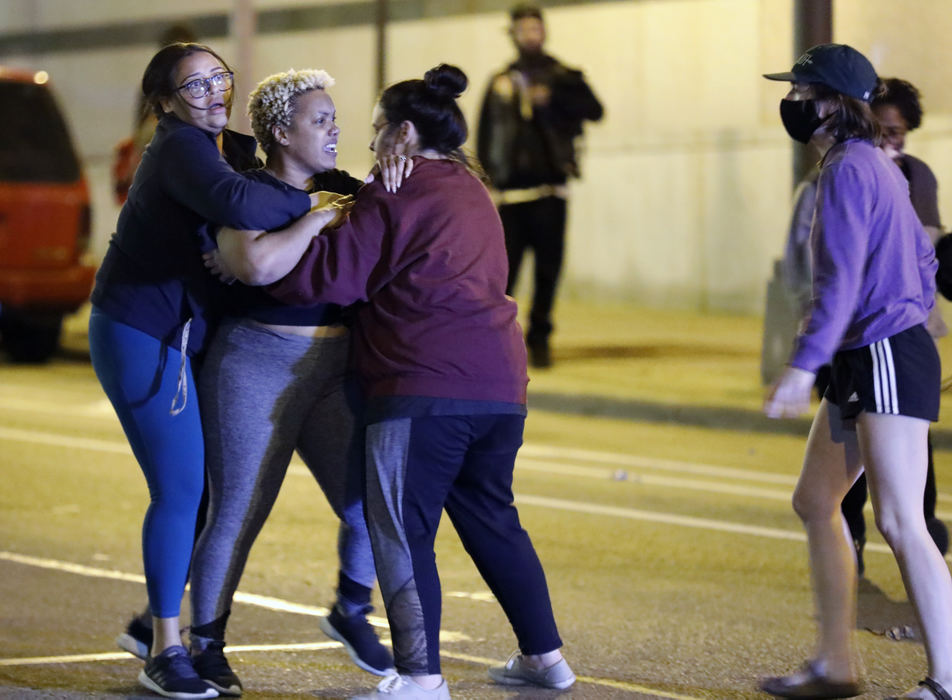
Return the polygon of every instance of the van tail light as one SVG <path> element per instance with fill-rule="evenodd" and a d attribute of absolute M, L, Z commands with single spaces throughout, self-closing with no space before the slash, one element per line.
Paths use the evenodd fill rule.
<path fill-rule="evenodd" d="M 77 256 L 81 256 L 88 252 L 91 238 L 91 206 L 87 204 L 82 207 L 80 212 L 78 226 L 78 233 L 76 243 Z"/>

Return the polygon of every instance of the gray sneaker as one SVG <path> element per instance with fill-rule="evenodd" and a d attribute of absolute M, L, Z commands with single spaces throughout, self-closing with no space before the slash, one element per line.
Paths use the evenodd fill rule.
<path fill-rule="evenodd" d="M 538 670 L 531 667 L 525 662 L 523 656 L 517 652 L 512 655 L 504 666 L 490 668 L 488 672 L 491 679 L 496 682 L 503 685 L 533 685 L 546 688 L 557 689 L 565 689 L 571 686 L 575 681 L 576 677 L 564 658 L 551 666 Z"/>

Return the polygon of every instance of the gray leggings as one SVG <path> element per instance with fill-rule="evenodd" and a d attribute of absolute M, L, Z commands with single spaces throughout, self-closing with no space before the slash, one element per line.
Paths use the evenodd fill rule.
<path fill-rule="evenodd" d="M 358 392 L 346 370 L 350 336 L 317 338 L 280 334 L 248 321 L 223 322 L 211 344 L 198 381 L 206 446 L 206 467 L 209 483 L 208 519 L 194 550 L 191 579 L 192 628 L 220 621 L 220 634 L 208 635 L 224 638 L 224 622 L 251 548 L 275 502 L 294 450 L 298 451 L 322 489 L 340 522 L 338 545 L 341 573 L 369 589 L 374 584 L 375 576 L 371 546 L 363 512 L 363 442 L 355 419 L 360 409 Z"/>

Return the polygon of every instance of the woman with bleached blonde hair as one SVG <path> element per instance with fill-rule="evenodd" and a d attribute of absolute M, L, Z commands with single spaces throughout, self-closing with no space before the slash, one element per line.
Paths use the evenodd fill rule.
<path fill-rule="evenodd" d="M 252 545 L 274 503 L 295 449 L 319 483 L 340 522 L 338 545 L 340 565 L 336 602 L 320 626 L 326 634 L 342 643 L 360 668 L 382 676 L 392 671 L 392 656 L 380 643 L 367 618 L 375 576 L 373 557 L 363 512 L 362 435 L 355 422 L 361 398 L 347 369 L 350 339 L 343 308 L 333 304 L 283 305 L 256 287 L 235 283 L 225 291 L 227 313 L 210 345 L 199 384 L 205 431 L 210 503 L 207 523 L 194 552 L 191 594 L 193 621 L 191 635 L 192 653 L 217 660 L 201 674 L 223 694 L 239 695 L 242 687 L 222 652 L 231 602 Z M 265 78 L 250 95 L 248 110 L 256 137 L 267 156 L 266 167 L 246 173 L 249 178 L 291 191 L 331 191 L 340 195 L 354 195 L 362 182 L 335 168 L 339 130 L 333 101 L 326 90 L 334 81 L 324 70 L 292 70 Z M 281 231 L 270 234 L 224 229 L 216 235 L 221 257 L 238 278 L 249 282 L 248 271 L 276 265 L 285 254 L 299 257 L 314 234 L 329 220 L 319 211 Z"/>

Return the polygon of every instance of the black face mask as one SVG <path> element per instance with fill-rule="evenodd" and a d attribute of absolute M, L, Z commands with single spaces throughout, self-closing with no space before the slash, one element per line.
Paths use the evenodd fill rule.
<path fill-rule="evenodd" d="M 809 142 L 814 132 L 826 120 L 818 115 L 816 100 L 811 99 L 795 101 L 784 99 L 780 103 L 780 113 L 783 124 L 788 134 L 795 140 L 805 144 Z"/>

